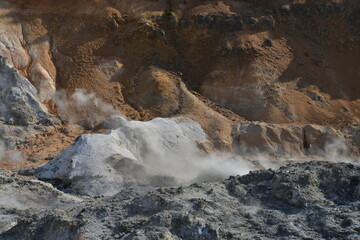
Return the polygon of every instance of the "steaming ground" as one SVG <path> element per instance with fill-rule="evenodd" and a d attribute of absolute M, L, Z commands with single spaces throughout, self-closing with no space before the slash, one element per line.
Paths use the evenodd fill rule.
<path fill-rule="evenodd" d="M 343 134 L 331 128 L 311 125 L 288 127 L 246 122 L 235 124 L 233 134 L 233 151 L 216 152 L 200 124 L 186 117 L 170 118 L 156 118 L 148 122 L 130 121 L 110 109 L 110 117 L 100 111 L 103 104 L 95 95 L 78 89 L 66 102 L 66 111 L 84 102 L 93 108 L 84 108 L 84 114 L 88 116 L 86 125 L 79 117 L 71 120 L 65 116 L 64 120 L 77 122 L 93 128 L 108 123 L 115 129 L 105 134 L 88 134 L 78 137 L 73 145 L 45 165 L 20 171 L 21 176 L 4 177 L 0 174 L 0 240 L 55 239 L 82 239 L 86 240 L 101 239 L 282 239 L 359 239 L 360 220 L 360 170 L 358 166 L 344 163 L 314 162 L 295 163 L 275 170 L 248 171 L 266 167 L 277 168 L 279 164 L 268 160 L 279 155 L 290 156 L 295 153 L 302 157 L 316 157 L 320 160 L 348 161 L 351 155 L 350 142 Z M 99 116 L 90 112 L 98 107 Z M 41 180 L 30 180 L 34 176 Z"/>
<path fill-rule="evenodd" d="M 241 122 L 234 125 L 232 151 L 216 151 L 209 140 L 206 133 L 198 123 L 186 117 L 176 118 L 157 118 L 147 122 L 131 121 L 127 119 L 111 105 L 105 103 L 92 92 L 77 88 L 70 96 L 61 91 L 55 93 L 54 98 L 61 120 L 73 124 L 80 124 L 87 129 L 106 128 L 115 130 L 105 134 L 89 134 L 81 136 L 67 149 L 48 163 L 35 169 L 36 177 L 42 180 L 49 181 L 61 190 L 75 194 L 94 196 L 111 196 L 131 186 L 176 186 L 197 182 L 222 180 L 231 175 L 247 174 L 251 170 L 266 168 L 277 168 L 284 163 L 291 161 L 310 159 L 327 160 L 338 162 L 353 162 L 355 158 L 351 157 L 351 145 L 341 133 L 329 127 L 325 127 L 308 125 L 303 127 L 293 126 L 288 127 L 271 125 L 260 123 Z M 0 149 L 1 157 L 16 163 L 24 160 L 21 151 L 7 151 L 3 142 Z"/>
<path fill-rule="evenodd" d="M 270 154 L 248 146 L 246 150 L 237 153 L 209 151 L 211 144 L 208 140 L 206 134 L 199 124 L 188 118 L 182 117 L 169 119 L 165 118 L 157 118 L 147 122 L 133 121 L 123 121 L 120 127 L 105 134 L 87 134 L 80 137 L 67 149 L 48 163 L 35 169 L 37 178 L 54 183 L 61 190 L 75 194 L 93 196 L 111 196 L 131 186 L 150 186 L 157 187 L 186 185 L 196 182 L 223 180 L 231 175 L 241 175 L 246 174 L 251 170 L 266 168 L 277 168 L 287 162 L 305 160 L 303 156 L 285 159 L 276 162 L 271 160 Z M 306 151 L 312 151 L 312 155 L 306 156 L 308 160 L 313 158 L 319 161 L 324 160 L 338 162 L 356 162 L 358 158 L 352 158 L 346 154 L 349 150 L 343 139 L 334 132 L 327 133 L 329 139 L 321 144 L 307 140 L 313 145 Z M 313 127 L 317 132 L 322 129 Z M 313 134 L 308 135 L 316 139 Z"/>
<path fill-rule="evenodd" d="M 177 118 L 171 119 L 157 118 L 148 122 L 130 121 L 125 122 L 121 127 L 106 134 L 90 134 L 79 137 L 74 144 L 47 164 L 36 169 L 36 176 L 40 179 L 48 181 L 56 180 L 58 186 L 65 186 L 63 190 L 78 194 L 94 196 L 105 195 L 113 195 L 132 185 L 171 186 L 198 181 L 207 181 L 223 179 L 231 175 L 247 173 L 250 169 L 254 169 L 254 165 L 238 157 L 229 154 L 207 154 L 201 151 L 198 146 L 208 144 L 206 135 L 199 124 L 187 118 Z"/>
<path fill-rule="evenodd" d="M 35 169 L 35 174 L 39 179 L 51 182 L 61 190 L 75 194 L 94 196 L 111 196 L 131 186 L 176 186 L 197 182 L 222 180 L 231 175 L 243 175 L 252 170 L 266 168 L 277 168 L 285 162 L 310 159 L 325 160 L 337 162 L 357 162 L 358 158 L 351 148 L 354 144 L 346 139 L 342 133 L 332 128 L 312 125 L 301 126 L 280 126 L 254 122 L 241 122 L 234 124 L 232 151 L 216 151 L 201 126 L 196 122 L 186 117 L 176 118 L 157 118 L 148 122 L 130 121 L 111 105 L 105 103 L 92 92 L 77 88 L 69 97 L 65 92 L 59 91 L 53 95 L 61 120 L 73 124 L 79 124 L 86 129 L 106 128 L 114 130 L 106 134 L 89 134 L 78 137 L 74 144 L 47 164 Z M 0 157 L 11 162 L 24 162 L 22 151 L 7 151 L 5 142 L 0 142 Z"/>
<path fill-rule="evenodd" d="M 113 105 L 105 103 L 99 98 L 98 98 L 94 92 L 89 92 L 83 89 L 75 89 L 74 93 L 68 96 L 64 90 L 57 91 L 53 97 L 54 101 L 56 104 L 58 114 L 61 119 L 71 124 L 79 124 L 84 127 L 88 129 L 93 129 L 98 126 L 108 128 L 116 128 L 120 126 L 126 119 Z"/>

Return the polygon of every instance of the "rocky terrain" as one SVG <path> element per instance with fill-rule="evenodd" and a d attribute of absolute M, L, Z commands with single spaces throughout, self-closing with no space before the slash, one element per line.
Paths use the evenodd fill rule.
<path fill-rule="evenodd" d="M 360 239 L 360 45 L 360 3 L 355 0 L 231 0 L 227 1 L 193 0 L 93 0 L 89 1 L 47 0 L 1 0 L 0 8 L 0 239 Z"/>
<path fill-rule="evenodd" d="M 351 164 L 319 162 L 308 162 L 288 165 L 277 170 L 260 170 L 242 176 L 232 177 L 225 181 L 212 183 L 196 183 L 186 187 L 152 189 L 140 187 L 130 187 L 111 197 L 92 198 L 76 197 L 58 191 L 50 185 L 38 181 L 1 177 L 0 202 L 3 206 L 0 210 L 1 233 L 0 239 L 124 239 L 359 239 L 360 223 L 360 168 Z M 10 197 L 15 197 L 16 201 L 9 204 Z"/>

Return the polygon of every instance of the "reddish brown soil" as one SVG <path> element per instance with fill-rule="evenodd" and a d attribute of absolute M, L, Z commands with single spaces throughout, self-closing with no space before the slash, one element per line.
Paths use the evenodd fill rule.
<path fill-rule="evenodd" d="M 132 93 L 132 79 L 149 66 L 155 66 L 164 70 L 182 73 L 181 77 L 190 90 L 194 90 L 216 104 L 220 113 L 224 113 L 223 109 L 227 109 L 248 120 L 258 120 L 273 123 L 310 123 L 340 127 L 359 121 L 359 77 L 360 48 L 356 41 L 359 36 L 358 28 L 351 27 L 344 16 L 360 6 L 352 1 L 319 1 L 315 3 L 303 1 L 177 1 L 109 1 L 101 0 L 89 2 L 73 1 L 42 0 L 17 2 L 17 11 L 23 20 L 31 24 L 36 19 L 41 19 L 42 25 L 48 32 L 54 46 L 53 57 L 58 73 L 58 88 L 65 88 L 70 94 L 76 88 L 83 88 L 95 92 L 105 101 L 114 105 L 126 115 L 134 119 L 145 120 L 158 116 L 167 115 L 158 111 L 151 114 L 142 107 L 135 107 L 129 103 L 138 101 Z M 222 25 L 216 26 L 220 30 L 213 31 L 194 22 L 194 18 L 213 14 L 239 15 L 250 19 L 243 30 L 221 32 Z M 227 89 L 244 88 L 250 84 L 266 90 L 262 100 L 257 102 L 255 93 L 231 93 Z M 122 64 L 121 69 L 114 69 L 110 76 L 105 76 L 101 71 L 98 63 L 115 60 Z M 288 14 L 283 12 L 295 8 L 301 9 L 305 12 L 315 8 L 325 9 L 323 13 L 311 13 L 307 16 L 295 11 Z M 336 2 L 344 7 L 343 11 L 325 11 L 327 4 Z M 272 47 L 263 45 L 267 38 L 272 40 Z M 245 100 L 253 101 L 255 106 L 250 106 Z M 221 70 L 221 75 L 210 76 Z M 181 21 L 189 21 L 188 25 L 183 25 Z M 161 17 L 169 14 L 168 18 Z M 165 39 L 161 32 L 165 33 Z"/>

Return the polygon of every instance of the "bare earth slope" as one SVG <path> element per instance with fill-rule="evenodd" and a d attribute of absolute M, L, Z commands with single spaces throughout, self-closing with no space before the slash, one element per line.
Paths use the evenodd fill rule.
<path fill-rule="evenodd" d="M 56 89 L 65 88 L 69 93 L 78 87 L 91 90 L 132 118 L 147 119 L 157 116 L 173 116 L 180 113 L 172 104 L 180 104 L 175 95 L 166 100 L 173 112 L 160 108 L 155 113 L 152 109 L 166 99 L 155 97 L 165 93 L 172 85 L 154 86 L 149 96 L 135 94 L 147 86 L 137 80 L 149 66 L 177 75 L 186 86 L 223 107 L 249 120 L 260 120 L 272 123 L 308 123 L 340 127 L 359 121 L 359 43 L 360 33 L 357 15 L 360 5 L 354 1 L 265 1 L 218 1 L 141 1 L 96 1 L 85 5 L 81 2 L 61 1 L 27 1 L 15 4 L 6 4 L 9 8 L 3 17 L 15 24 L 21 24 L 25 50 L 49 45 L 50 58 L 43 53 L 39 54 L 24 71 L 41 91 L 41 85 L 37 83 L 38 74 L 33 74 L 35 65 L 41 65 L 56 82 Z M 154 74 L 155 79 L 162 77 Z"/>

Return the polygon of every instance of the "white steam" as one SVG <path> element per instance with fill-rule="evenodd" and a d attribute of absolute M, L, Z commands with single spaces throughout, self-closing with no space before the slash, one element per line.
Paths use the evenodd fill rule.
<path fill-rule="evenodd" d="M 210 144 L 203 130 L 199 124 L 189 119 L 183 118 L 167 119 L 157 118 L 148 122 L 130 121 L 125 122 L 121 127 L 106 134 L 89 134 L 81 136 L 74 144 L 46 165 L 37 168 L 37 176 L 41 179 L 55 179 L 64 181 L 70 187 L 72 192 L 93 196 L 117 194 L 124 187 L 134 183 L 141 185 L 162 186 L 172 186 L 204 181 L 217 181 L 233 175 L 243 175 L 252 170 L 267 168 L 276 168 L 291 161 L 322 160 L 330 160 L 348 162 L 350 158 L 343 157 L 349 152 L 346 142 L 332 140 L 325 144 L 314 141 L 312 148 L 317 149 L 323 149 L 316 155 L 295 156 L 287 155 L 287 159 L 272 161 L 274 157 L 255 148 L 243 148 L 244 153 L 214 152 L 206 155 L 198 146 Z"/>
<path fill-rule="evenodd" d="M 205 143 L 207 140 L 204 132 L 198 123 L 183 118 L 169 119 L 158 118 L 148 122 L 128 121 L 121 127 L 107 134 L 87 134 L 78 139 L 71 147 L 47 164 L 37 169 L 37 176 L 42 179 L 61 179 L 66 182 L 72 182 L 71 187 L 74 192 L 93 196 L 100 195 L 111 195 L 120 191 L 122 186 L 134 181 L 145 185 L 162 186 L 167 186 L 200 181 L 212 181 L 226 178 L 230 175 L 245 174 L 251 170 L 256 169 L 254 165 L 242 158 L 228 153 L 215 153 L 206 155 L 197 147 L 199 143 Z"/>
<path fill-rule="evenodd" d="M 323 156 L 324 160 L 328 161 L 337 162 L 342 162 L 353 163 L 355 164 L 359 162 L 360 158 L 355 156 L 356 155 L 351 154 L 350 147 L 347 143 L 339 139 L 335 138 L 332 139 L 326 142 Z"/>
<path fill-rule="evenodd" d="M 58 91 L 54 97 L 57 108 L 61 119 L 67 121 L 71 123 L 76 123 L 91 129 L 100 124 L 117 125 L 121 125 L 119 122 L 125 121 L 125 119 L 119 111 L 115 109 L 115 107 L 109 104 L 105 103 L 100 99 L 96 95 L 94 92 L 88 92 L 83 89 L 75 89 L 75 91 L 69 98 L 65 91 Z M 109 128 L 113 128 L 115 126 L 109 126 Z"/>
<path fill-rule="evenodd" d="M 25 160 L 24 157 L 23 152 L 14 150 L 11 150 L 7 148 L 5 141 L 4 141 L 0 139 L 0 161 L 5 161 L 9 163 L 21 163 Z"/>
<path fill-rule="evenodd" d="M 162 175 L 175 177 L 183 183 L 189 182 L 208 181 L 213 181 L 225 178 L 231 175 L 245 174 L 254 169 L 254 166 L 245 160 L 238 156 L 233 155 L 229 153 L 214 153 L 204 156 L 193 146 L 182 145 L 182 153 L 177 153 L 170 151 L 154 154 L 154 152 L 158 152 L 157 149 L 148 149 L 148 151 L 153 153 L 142 157 L 142 162 L 149 166 L 157 172 Z"/>
<path fill-rule="evenodd" d="M 190 180 L 192 182 L 215 181 L 222 180 L 232 175 L 243 175 L 247 173 L 252 170 L 256 170 L 257 168 L 254 164 L 238 155 L 236 155 L 229 153 L 213 153 L 206 156 L 199 158 L 195 159 L 192 164 L 193 168 L 193 175 Z"/>

